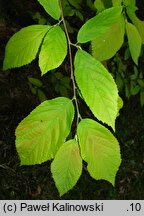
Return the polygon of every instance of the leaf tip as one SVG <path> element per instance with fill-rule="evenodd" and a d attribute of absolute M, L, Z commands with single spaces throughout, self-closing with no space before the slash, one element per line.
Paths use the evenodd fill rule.
<path fill-rule="evenodd" d="M 9 69 L 11 68 L 7 65 L 6 61 L 6 57 L 5 56 L 3 63 L 2 70 L 5 71 Z"/>
<path fill-rule="evenodd" d="M 61 192 L 58 188 L 59 196 L 61 197 L 67 192 Z"/>

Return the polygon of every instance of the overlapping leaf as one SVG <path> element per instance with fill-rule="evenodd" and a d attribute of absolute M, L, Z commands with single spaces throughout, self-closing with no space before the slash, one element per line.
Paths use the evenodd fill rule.
<path fill-rule="evenodd" d="M 3 68 L 5 70 L 16 67 L 19 67 L 25 65 L 29 63 L 36 58 L 39 48 L 45 35 L 49 30 L 51 27 L 52 26 L 42 25 L 34 25 L 30 26 L 23 28 L 12 36 L 8 42 L 6 46 L 4 63 Z"/>
<path fill-rule="evenodd" d="M 121 15 L 122 9 L 122 7 L 120 6 L 118 7 L 113 7 L 105 10 L 100 13 L 96 16 L 86 22 L 81 28 L 78 33 L 77 41 L 80 43 L 85 43 L 92 40 L 97 38 L 98 37 L 99 37 L 109 30 L 114 23 L 117 23 Z"/>
<path fill-rule="evenodd" d="M 137 29 L 134 25 L 128 22 L 126 24 L 126 29 L 128 40 L 129 47 L 132 58 L 136 65 L 137 63 L 138 65 L 138 59 L 140 55 L 142 42 L 141 38 Z"/>
<path fill-rule="evenodd" d="M 143 88 L 140 92 L 140 101 L 142 108 L 144 105 L 144 90 Z"/>
<path fill-rule="evenodd" d="M 53 158 L 60 147 L 64 142 L 70 131 L 70 130 L 74 115 L 74 108 L 72 102 L 68 98 L 60 97 L 52 100 L 48 100 L 42 103 L 31 112 L 18 126 L 16 130 L 16 147 L 21 160 L 21 165 L 26 165 L 39 164 Z"/>
<path fill-rule="evenodd" d="M 115 181 L 115 177 L 121 162 L 120 149 L 118 142 L 111 132 L 103 126 L 96 122 L 90 119 L 84 119 L 79 123 L 78 128 L 78 137 L 81 151 L 82 159 L 86 161 L 88 165 L 87 168 L 91 176 L 97 180 L 103 179 L 108 181 L 112 183 L 114 185 Z"/>
<path fill-rule="evenodd" d="M 94 3 L 95 8 L 97 9 L 97 13 L 98 13 L 104 10 L 105 9 L 112 7 L 112 0 L 95 0 Z"/>
<path fill-rule="evenodd" d="M 65 193 L 67 192 L 74 187 L 77 182 L 79 178 L 82 173 L 82 159 L 80 155 L 78 143 L 74 140 L 69 140 L 69 141 L 63 144 L 58 151 L 51 165 L 51 171 L 55 182 L 61 196 Z"/>
<path fill-rule="evenodd" d="M 109 59 L 115 55 L 116 53 L 121 47 L 124 41 L 125 28 L 125 24 L 123 16 L 121 16 L 118 22 L 113 24 L 104 34 L 98 37 L 94 40 L 92 42 L 92 54 L 97 60 L 102 61 Z"/>
<path fill-rule="evenodd" d="M 43 42 L 39 57 L 39 65 L 42 72 L 42 74 L 44 74 L 53 69 L 56 68 L 61 65 L 63 61 L 67 54 L 67 40 L 65 34 L 62 29 L 58 26 L 52 27 L 45 37 L 44 41 Z"/>
<path fill-rule="evenodd" d="M 78 50 L 76 54 L 74 65 L 75 67 L 75 75 L 76 81 L 84 99 L 87 104 L 90 108 L 94 115 L 101 121 L 110 125 L 114 130 L 115 126 L 115 121 L 117 114 L 117 108 L 118 92 L 117 87 L 111 75 L 110 74 L 102 64 L 91 56 L 91 55 L 84 51 L 80 50 Z"/>
<path fill-rule="evenodd" d="M 58 20 L 60 17 L 60 13 L 59 0 L 38 0 L 38 1 L 44 8 L 48 14 L 56 20 Z"/>
<path fill-rule="evenodd" d="M 97 14 L 98 13 L 104 10 L 105 8 L 105 6 L 103 0 L 95 0 L 94 5 L 97 10 Z"/>
<path fill-rule="evenodd" d="M 118 111 L 117 116 L 119 116 L 119 112 L 121 108 L 122 110 L 123 105 L 123 101 L 121 97 L 119 95 L 118 98 Z"/>
<path fill-rule="evenodd" d="M 123 0 L 124 5 L 129 6 L 127 5 L 135 6 L 136 4 L 136 0 Z M 115 0 L 115 1 L 116 1 L 117 0 Z"/>
<path fill-rule="evenodd" d="M 133 23 L 136 27 L 141 37 L 142 41 L 143 45 L 144 43 L 144 21 L 140 20 L 136 15 L 135 13 L 136 9 L 135 7 L 131 7 L 131 6 L 130 4 L 127 8 L 127 12 L 129 17 Z"/>
<path fill-rule="evenodd" d="M 70 4 L 71 5 L 76 8 L 79 9 L 80 9 L 80 6 L 82 2 L 82 0 L 68 0 L 68 1 Z"/>
<path fill-rule="evenodd" d="M 114 6 L 121 6 L 122 0 L 112 0 L 113 7 Z"/>

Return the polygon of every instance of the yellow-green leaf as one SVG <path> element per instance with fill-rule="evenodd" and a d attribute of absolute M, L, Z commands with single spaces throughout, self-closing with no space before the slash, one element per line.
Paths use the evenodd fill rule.
<path fill-rule="evenodd" d="M 95 0 L 94 5 L 97 10 L 97 13 L 102 12 L 105 8 L 105 6 L 103 0 Z"/>
<path fill-rule="evenodd" d="M 123 105 L 123 101 L 121 97 L 119 95 L 118 98 L 118 112 L 117 116 L 119 116 L 119 112 L 121 108 L 122 110 Z"/>
<path fill-rule="evenodd" d="M 127 34 L 129 47 L 132 58 L 136 65 L 137 64 L 138 66 L 138 59 L 140 55 L 142 42 L 140 35 L 136 27 L 132 24 L 128 22 L 126 22 L 126 32 Z"/>
<path fill-rule="evenodd" d="M 123 16 L 121 16 L 118 22 L 113 24 L 104 34 L 98 37 L 94 40 L 92 42 L 92 54 L 97 60 L 102 61 L 109 59 L 115 55 L 116 53 L 121 47 L 124 41 L 125 28 L 125 24 Z"/>
<path fill-rule="evenodd" d="M 58 20 L 60 17 L 60 13 L 59 0 L 38 0 L 38 1 L 44 8 L 48 14 L 56 20 Z"/>
<path fill-rule="evenodd" d="M 127 5 L 134 6 L 136 5 L 136 0 L 123 0 L 124 5 L 129 6 Z M 117 0 L 115 0 L 115 1 L 116 1 Z"/>
<path fill-rule="evenodd" d="M 122 0 L 112 0 L 113 7 L 114 6 L 121 6 Z"/>
<path fill-rule="evenodd" d="M 67 54 L 67 40 L 64 31 L 58 26 L 56 26 L 50 29 L 50 30 L 45 37 L 45 38 L 42 45 L 39 57 L 39 65 L 42 72 L 42 74 L 44 74 L 51 70 L 56 68 L 60 66 L 64 60 Z"/>
<path fill-rule="evenodd" d="M 103 65 L 93 57 L 91 55 L 84 51 L 80 50 L 78 50 L 75 57 L 75 63 L 74 61 L 75 71 L 75 75 L 76 81 L 84 99 L 87 104 L 88 105 L 95 116 L 99 120 L 110 125 L 114 130 L 115 128 L 115 121 L 117 114 L 117 108 L 118 92 L 117 87 L 111 75 Z"/>
<path fill-rule="evenodd" d="M 45 101 L 33 110 L 25 119 L 21 121 L 16 130 L 16 147 L 21 161 L 21 165 L 26 165 L 39 164 L 53 158 L 60 147 L 64 142 L 70 131 L 74 115 L 74 108 L 71 100 L 67 98 L 61 97 L 50 100 Z"/>
<path fill-rule="evenodd" d="M 3 69 L 6 70 L 12 68 L 23 66 L 29 63 L 36 58 L 39 48 L 45 35 L 49 30 L 51 27 L 52 26 L 42 25 L 34 25 L 30 26 L 23 28 L 12 36 L 8 42 L 6 46 L 4 63 L 3 65 Z"/>
<path fill-rule="evenodd" d="M 78 33 L 77 39 L 78 43 L 85 43 L 92 40 L 97 38 L 98 37 L 99 37 L 109 30 L 114 23 L 117 23 L 121 15 L 122 9 L 122 7 L 120 6 L 118 7 L 112 7 L 108 9 L 106 9 L 97 15 L 86 22 L 80 29 Z"/>
<path fill-rule="evenodd" d="M 141 37 L 142 41 L 143 45 L 144 43 L 144 21 L 140 20 L 136 15 L 135 12 L 136 8 L 133 8 L 129 5 L 127 8 L 127 12 L 129 17 L 133 23 L 136 27 Z"/>
<path fill-rule="evenodd" d="M 56 186 L 61 196 L 65 193 L 67 192 L 74 187 L 82 173 L 82 159 L 80 155 L 78 143 L 74 140 L 69 140 L 61 146 L 56 155 L 51 165 L 51 169 L 52 175 L 54 179 Z"/>
<path fill-rule="evenodd" d="M 99 180 L 103 179 L 111 182 L 114 186 L 115 182 L 115 177 L 121 162 L 120 149 L 119 144 L 117 140 L 110 131 L 103 126 L 96 122 L 90 119 L 84 119 L 79 123 L 78 128 L 78 136 L 81 152 L 82 159 L 86 161 L 88 165 L 87 168 L 90 174 L 94 179 Z"/>

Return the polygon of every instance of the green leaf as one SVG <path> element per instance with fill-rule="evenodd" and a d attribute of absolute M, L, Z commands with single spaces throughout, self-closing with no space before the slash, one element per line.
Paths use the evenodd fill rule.
<path fill-rule="evenodd" d="M 135 95 L 139 93 L 140 91 L 140 86 L 138 85 L 131 85 L 130 91 L 131 95 Z"/>
<path fill-rule="evenodd" d="M 94 179 L 98 180 L 102 179 L 106 180 L 110 182 L 114 185 L 116 173 L 117 172 L 121 162 L 120 149 L 117 139 L 113 136 L 111 132 L 103 126 L 96 122 L 90 119 L 84 119 L 79 123 L 78 128 L 78 137 L 81 151 L 81 155 L 84 161 L 85 160 L 88 164 L 87 169 L 90 174 Z"/>
<path fill-rule="evenodd" d="M 142 42 L 141 38 L 137 29 L 134 25 L 128 22 L 126 24 L 126 32 L 127 34 L 129 47 L 132 58 L 136 65 L 137 64 L 138 66 L 138 59 L 140 55 Z"/>
<path fill-rule="evenodd" d="M 128 47 L 125 49 L 124 58 L 124 60 L 127 61 L 129 59 L 130 55 L 130 51 Z"/>
<path fill-rule="evenodd" d="M 96 8 L 95 8 L 93 0 L 87 0 L 86 2 L 86 6 L 91 9 L 91 11 L 95 12 L 96 10 Z"/>
<path fill-rule="evenodd" d="M 42 102 L 47 100 L 47 98 L 44 92 L 40 89 L 37 90 L 37 95 L 41 103 Z"/>
<path fill-rule="evenodd" d="M 144 105 L 144 90 L 143 88 L 140 92 L 140 101 L 142 108 Z"/>
<path fill-rule="evenodd" d="M 45 37 L 45 38 L 43 42 L 39 57 L 39 65 L 43 75 L 49 71 L 56 68 L 60 66 L 64 60 L 67 54 L 67 40 L 64 31 L 58 26 L 51 28 L 50 30 Z"/>
<path fill-rule="evenodd" d="M 94 40 L 92 42 L 92 54 L 96 59 L 100 61 L 104 61 L 113 57 L 116 53 L 121 47 L 124 41 L 125 28 L 125 24 L 123 16 L 121 15 L 118 22 L 113 24 L 104 34 L 98 37 Z"/>
<path fill-rule="evenodd" d="M 78 43 L 85 43 L 92 40 L 97 38 L 98 37 L 99 37 L 109 30 L 114 23 L 117 23 L 121 15 L 122 9 L 122 7 L 113 7 L 108 9 L 107 9 L 103 11 L 96 16 L 87 21 L 80 29 L 78 33 L 78 38 L 77 36 Z"/>
<path fill-rule="evenodd" d="M 117 116 L 119 116 L 119 112 L 121 108 L 122 110 L 123 105 L 123 101 L 121 97 L 119 95 L 118 98 L 118 112 Z"/>
<path fill-rule="evenodd" d="M 112 0 L 113 7 L 114 6 L 121 6 L 122 0 Z"/>
<path fill-rule="evenodd" d="M 120 92 L 123 90 L 124 84 L 124 80 L 119 72 L 116 73 L 116 79 L 115 77 L 116 81 L 117 87 Z"/>
<path fill-rule="evenodd" d="M 82 13 L 78 10 L 75 12 L 75 15 L 82 21 L 84 21 L 84 17 Z"/>
<path fill-rule="evenodd" d="M 141 89 L 144 89 L 144 79 L 137 79 L 137 81 Z"/>
<path fill-rule="evenodd" d="M 111 75 L 110 74 L 102 64 L 91 56 L 91 55 L 84 51 L 80 50 L 78 50 L 75 57 L 75 63 L 74 61 L 75 71 L 75 75 L 76 81 L 84 99 L 87 104 L 90 108 L 94 115 L 101 121 L 110 125 L 114 130 L 115 126 L 115 121 L 117 114 L 117 106 L 118 92 L 117 87 Z"/>
<path fill-rule="evenodd" d="M 131 6 L 128 6 L 127 8 L 127 12 L 129 17 L 133 23 L 136 27 L 141 37 L 142 41 L 143 45 L 144 43 L 144 21 L 141 20 L 136 16 L 135 11 L 136 9 L 135 8 L 131 8 Z"/>
<path fill-rule="evenodd" d="M 29 82 L 33 85 L 37 87 L 42 87 L 43 85 L 42 81 L 36 78 L 30 77 L 28 77 Z"/>
<path fill-rule="evenodd" d="M 3 70 L 6 70 L 12 68 L 19 67 L 25 65 L 29 63 L 36 58 L 39 48 L 45 35 L 49 30 L 51 27 L 52 26 L 42 25 L 33 25 L 31 26 L 30 26 L 23 28 L 12 36 L 8 42 L 6 46 L 4 63 L 3 66 Z"/>
<path fill-rule="evenodd" d="M 74 187 L 82 173 L 82 159 L 80 155 L 78 143 L 74 140 L 69 140 L 61 146 L 56 155 L 51 165 L 51 169 L 52 175 L 54 179 L 56 186 L 57 187 L 61 197 L 65 192 L 67 192 Z"/>
<path fill-rule="evenodd" d="M 56 20 L 59 20 L 60 16 L 60 13 L 59 0 L 38 0 L 38 1 L 44 8 L 48 14 Z"/>
<path fill-rule="evenodd" d="M 136 5 L 136 0 L 123 0 L 124 5 L 129 6 L 127 5 L 134 6 Z"/>
<path fill-rule="evenodd" d="M 39 164 L 53 158 L 60 147 L 64 142 L 70 131 L 74 115 L 74 108 L 71 100 L 67 98 L 61 97 L 54 99 L 45 101 L 33 110 L 18 126 L 16 130 L 16 147 L 21 160 L 21 165 L 28 165 Z"/>
<path fill-rule="evenodd" d="M 97 14 L 98 13 L 104 10 L 105 8 L 104 4 L 102 0 L 95 0 L 94 5 L 97 10 Z"/>
<path fill-rule="evenodd" d="M 79 9 L 80 9 L 80 6 L 82 2 L 82 0 L 68 0 L 68 1 L 70 4 L 71 5 L 76 8 Z"/>
<path fill-rule="evenodd" d="M 98 13 L 105 9 L 112 7 L 112 0 L 95 0 L 94 5 L 97 10 L 97 14 Z M 90 0 L 86 0 L 88 1 Z"/>
<path fill-rule="evenodd" d="M 105 8 L 109 8 L 112 7 L 112 0 L 101 0 L 104 2 Z"/>
<path fill-rule="evenodd" d="M 69 5 L 67 5 L 64 9 L 64 17 L 69 16 L 70 17 L 74 15 L 75 13 L 75 9 L 74 9 Z M 68 21 L 67 22 L 68 24 Z"/>

